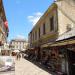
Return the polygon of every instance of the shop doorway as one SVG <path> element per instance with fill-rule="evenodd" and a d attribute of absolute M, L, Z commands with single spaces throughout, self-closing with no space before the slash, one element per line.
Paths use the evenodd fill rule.
<path fill-rule="evenodd" d="M 71 50 L 69 50 L 67 51 L 68 55 L 68 65 L 69 67 L 68 66 L 69 70 L 69 75 L 75 75 L 75 52 Z"/>

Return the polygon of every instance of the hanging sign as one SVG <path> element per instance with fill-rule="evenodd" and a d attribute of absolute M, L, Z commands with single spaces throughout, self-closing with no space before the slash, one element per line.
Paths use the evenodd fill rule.
<path fill-rule="evenodd" d="M 9 22 L 5 21 L 4 24 L 7 29 L 8 27 L 8 23 Z"/>

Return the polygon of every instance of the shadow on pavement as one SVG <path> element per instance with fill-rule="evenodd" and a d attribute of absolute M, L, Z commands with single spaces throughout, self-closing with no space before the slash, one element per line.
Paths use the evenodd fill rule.
<path fill-rule="evenodd" d="M 50 71 L 51 70 L 44 65 L 37 61 L 32 60 L 26 57 L 23 58 L 25 59 L 32 63 L 38 67 L 49 73 L 53 75 L 58 75 L 54 72 Z"/>

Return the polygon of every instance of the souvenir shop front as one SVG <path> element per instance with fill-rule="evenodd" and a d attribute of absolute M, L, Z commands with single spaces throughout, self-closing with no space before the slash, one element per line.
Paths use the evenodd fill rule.
<path fill-rule="evenodd" d="M 49 46 L 52 46 L 53 48 L 52 52 L 55 51 L 53 55 L 54 55 L 54 58 L 56 62 L 55 63 L 56 72 L 57 71 L 67 75 L 74 75 L 75 73 L 75 40 L 74 39 L 71 39 L 67 40 L 63 40 L 55 43 Z M 60 73 L 60 75 L 61 75 L 61 74 Z"/>

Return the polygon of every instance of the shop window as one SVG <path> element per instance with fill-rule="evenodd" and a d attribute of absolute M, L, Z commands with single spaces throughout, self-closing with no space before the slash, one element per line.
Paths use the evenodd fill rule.
<path fill-rule="evenodd" d="M 43 57 L 47 56 L 46 55 L 46 54 L 43 50 Z"/>
<path fill-rule="evenodd" d="M 51 56 L 55 56 L 55 54 L 51 54 Z"/>
<path fill-rule="evenodd" d="M 60 50 L 59 53 L 59 57 L 64 58 L 64 50 Z"/>

